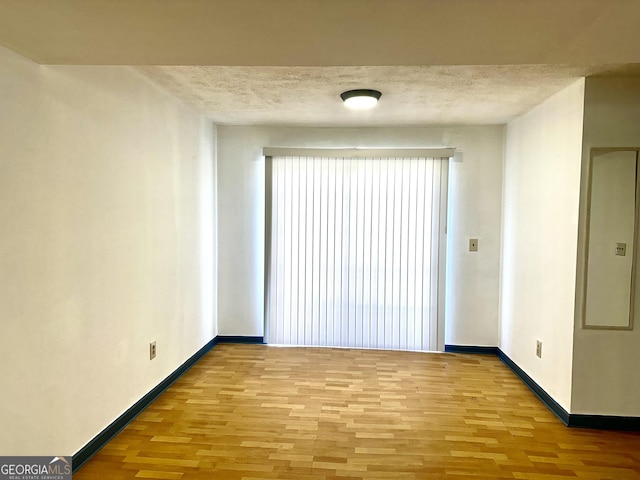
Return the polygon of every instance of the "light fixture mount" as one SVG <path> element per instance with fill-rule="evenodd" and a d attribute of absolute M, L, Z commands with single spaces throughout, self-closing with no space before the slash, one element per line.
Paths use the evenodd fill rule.
<path fill-rule="evenodd" d="M 344 91 L 340 96 L 346 106 L 355 109 L 365 109 L 374 107 L 382 95 L 380 91 L 369 89 L 353 89 L 355 90 Z"/>

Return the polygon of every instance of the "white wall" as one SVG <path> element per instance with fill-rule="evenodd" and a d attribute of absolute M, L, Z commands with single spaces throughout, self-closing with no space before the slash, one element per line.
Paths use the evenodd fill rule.
<path fill-rule="evenodd" d="M 638 370 L 640 363 L 640 319 L 640 288 L 636 292 L 635 326 L 633 331 L 616 331 L 586 330 L 581 327 L 582 273 L 581 268 L 578 272 L 577 306 L 574 344 L 572 413 L 631 416 L 640 416 L 640 377 Z M 582 159 L 584 172 L 588 163 L 589 152 L 592 147 L 640 147 L 640 78 L 591 77 L 586 80 L 585 96 L 584 141 Z M 579 265 L 584 261 L 584 223 L 585 213 L 583 207 L 581 214 Z M 582 175 L 581 204 L 586 206 L 586 189 L 587 175 Z"/>
<path fill-rule="evenodd" d="M 129 67 L 41 67 L 0 47 L 0 349 L 2 353 L 0 409 L 0 451 L 5 455 L 74 454 L 112 421 L 216 335 L 214 268 L 215 257 L 214 178 L 215 132 L 211 123 L 164 92 Z M 148 343 L 157 339 L 158 357 L 149 362 Z"/>
<path fill-rule="evenodd" d="M 581 80 L 553 96 L 507 125 L 504 171 L 501 281 L 500 294 L 500 348 L 564 408 L 569 412 L 571 401 L 572 348 L 581 157 L 584 81 Z M 543 342 L 542 359 L 536 357 L 536 339 Z"/>
<path fill-rule="evenodd" d="M 264 236 L 264 170 L 263 147 L 340 148 L 353 147 L 404 148 L 413 147 L 457 147 L 461 152 L 450 166 L 450 198 L 449 209 L 447 310 L 445 343 L 461 345 L 497 345 L 498 289 L 500 240 L 502 167 L 504 132 L 503 126 L 457 127 L 363 128 L 359 129 L 336 128 L 248 127 L 218 126 L 219 269 L 219 326 L 221 335 L 263 336 Z M 479 238 L 479 253 L 467 252 L 469 238 Z"/>

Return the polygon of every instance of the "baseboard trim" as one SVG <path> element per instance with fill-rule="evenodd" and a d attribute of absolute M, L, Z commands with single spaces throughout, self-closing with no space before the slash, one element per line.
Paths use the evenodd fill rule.
<path fill-rule="evenodd" d="M 222 335 L 218 335 L 217 338 L 218 343 L 226 343 L 249 344 L 264 344 L 264 336 L 236 336 Z"/>
<path fill-rule="evenodd" d="M 179 367 L 77 452 L 72 458 L 72 473 L 76 473 L 84 464 L 143 411 L 161 394 L 168 388 L 208 352 L 219 343 L 263 344 L 265 339 L 261 336 L 217 336 L 206 344 Z M 513 371 L 543 403 L 550 410 L 558 417 L 563 424 L 569 427 L 627 431 L 640 431 L 640 417 L 629 417 L 579 414 L 568 414 L 554 399 L 503 352 L 497 347 L 445 345 L 445 352 L 452 353 L 483 354 L 490 354 L 497 355 L 503 363 Z"/>
<path fill-rule="evenodd" d="M 178 379 L 203 356 L 219 343 L 236 343 L 261 344 L 265 342 L 262 336 L 219 336 L 210 341 L 143 397 L 138 401 L 76 453 L 72 458 L 72 473 L 76 473 L 84 464 L 143 411 L 161 394 Z"/>
<path fill-rule="evenodd" d="M 445 353 L 455 353 L 478 354 L 497 355 L 498 349 L 497 347 L 479 346 L 455 345 L 445 345 Z"/>
<path fill-rule="evenodd" d="M 477 354 L 486 354 L 497 355 L 503 363 L 515 373 L 520 379 L 543 403 L 553 413 L 567 426 L 569 426 L 570 414 L 561 406 L 514 362 L 503 352 L 497 347 L 477 346 L 445 345 L 445 352 L 452 353 Z"/>
<path fill-rule="evenodd" d="M 538 384 L 528 375 L 501 350 L 497 347 L 497 355 L 503 363 L 513 371 L 520 379 L 543 403 L 549 410 L 557 416 L 564 425 L 570 426 L 570 414 L 558 403 Z"/>
<path fill-rule="evenodd" d="M 630 431 L 640 431 L 640 417 L 575 414 L 569 413 L 559 404 L 538 384 L 502 351 L 496 347 L 497 354 L 501 361 L 511 369 L 530 389 L 543 403 L 547 408 L 559 418 L 562 423 L 568 427 L 575 428 L 583 428 L 605 430 Z"/>
<path fill-rule="evenodd" d="M 72 473 L 74 474 L 94 455 L 133 420 L 137 416 L 143 411 L 161 394 L 219 342 L 217 337 L 210 341 L 199 350 L 167 377 L 126 411 L 82 448 L 72 457 Z"/>
<path fill-rule="evenodd" d="M 640 432 L 640 417 L 630 417 L 612 416 L 598 415 L 576 414 L 570 414 L 568 426 L 576 428 L 585 428 L 605 430 L 629 431 Z"/>
<path fill-rule="evenodd" d="M 449 345 L 445 345 L 445 352 L 454 353 L 477 354 L 495 354 L 542 402 L 565 426 L 575 428 L 584 428 L 606 430 L 631 431 L 640 431 L 640 417 L 632 417 L 597 415 L 575 414 L 569 413 L 557 402 L 538 384 L 501 350 L 497 347 Z"/>

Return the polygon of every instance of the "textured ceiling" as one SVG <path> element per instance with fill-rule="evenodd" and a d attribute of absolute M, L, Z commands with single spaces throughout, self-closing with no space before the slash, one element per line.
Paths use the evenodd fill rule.
<path fill-rule="evenodd" d="M 130 65 L 221 124 L 259 124 L 337 126 L 504 123 L 583 76 L 613 72 L 634 74 L 640 61 L 640 0 L 190 0 L 0 0 L 0 44 L 41 64 Z M 377 108 L 367 113 L 346 110 L 337 97 L 344 90 L 363 87 L 382 90 L 383 96 Z"/>
<path fill-rule="evenodd" d="M 558 66 L 520 66 L 329 67 L 140 67 L 141 71 L 170 92 L 206 114 L 219 124 L 250 124 L 324 126 L 376 126 L 438 124 L 497 124 L 509 121 L 583 76 L 615 70 L 610 67 L 593 68 Z M 369 111 L 352 111 L 343 106 L 339 93 L 354 88 L 375 88 L 384 93 L 377 107 Z"/>

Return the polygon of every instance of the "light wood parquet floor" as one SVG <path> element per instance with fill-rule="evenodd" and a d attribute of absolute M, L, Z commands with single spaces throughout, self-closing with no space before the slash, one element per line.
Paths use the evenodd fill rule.
<path fill-rule="evenodd" d="M 442 479 L 640 479 L 640 434 L 566 428 L 498 358 L 491 356 L 313 348 L 280 348 L 257 345 L 222 345 L 215 347 L 73 476 L 75 480 L 108 480 L 142 478 L 165 479 L 283 480 Z"/>

